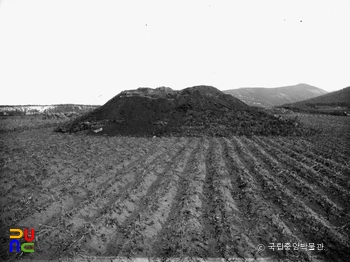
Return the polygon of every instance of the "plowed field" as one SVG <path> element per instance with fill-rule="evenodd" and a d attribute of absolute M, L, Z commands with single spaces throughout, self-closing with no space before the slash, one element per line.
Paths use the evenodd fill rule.
<path fill-rule="evenodd" d="M 158 138 L 103 137 L 54 133 L 51 126 L 35 129 L 21 130 L 1 133 L 1 184 L 1 258 L 10 260 L 21 259 L 55 259 L 70 258 L 83 259 L 91 256 L 179 258 L 184 257 L 257 259 L 255 261 L 274 261 L 280 259 L 284 261 L 346 261 L 350 256 L 350 176 L 349 155 L 334 150 L 332 154 L 327 154 L 315 143 L 309 139 L 285 137 L 240 136 L 215 138 L 211 137 L 195 138 L 178 137 Z M 35 253 L 9 253 L 9 228 L 29 228 L 35 228 Z M 272 243 L 284 245 L 283 250 L 269 248 Z M 288 251 L 284 243 L 291 243 Z M 292 244 L 299 245 L 297 250 Z M 258 249 L 258 245 L 266 247 Z"/>

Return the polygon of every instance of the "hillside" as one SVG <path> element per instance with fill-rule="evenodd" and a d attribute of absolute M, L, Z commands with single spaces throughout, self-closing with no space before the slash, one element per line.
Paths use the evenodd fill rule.
<path fill-rule="evenodd" d="M 303 128 L 292 120 L 282 120 L 256 109 L 252 108 L 233 96 L 226 94 L 211 86 L 196 86 L 177 91 L 164 87 L 154 89 L 148 88 L 141 88 L 134 90 L 123 91 L 99 108 L 63 126 L 59 127 L 56 131 L 63 132 L 76 132 L 87 130 L 106 135 L 143 136 L 200 136 L 204 135 L 213 136 L 228 136 L 234 134 L 243 134 L 247 135 L 254 134 L 267 135 L 274 134 L 278 135 L 299 134 L 303 133 Z"/>
<path fill-rule="evenodd" d="M 270 88 L 257 87 L 253 88 L 243 88 L 228 90 L 223 91 L 224 93 L 229 94 L 241 100 L 247 104 L 251 106 L 268 107 L 278 106 L 283 104 L 296 102 L 326 94 L 327 92 L 319 88 L 310 85 L 304 84 L 298 84 L 298 85 Z"/>
<path fill-rule="evenodd" d="M 93 105 L 64 104 L 60 104 L 58 105 L 1 105 L 0 108 L 0 115 L 6 115 L 10 116 L 17 115 L 33 115 L 49 113 L 82 113 L 90 111 L 98 107 L 99 106 Z"/>
<path fill-rule="evenodd" d="M 345 115 L 350 115 L 350 86 L 334 92 L 333 92 L 314 98 L 305 100 L 295 103 L 291 103 L 282 105 L 281 107 L 294 110 L 301 111 L 305 111 L 313 113 L 327 113 Z"/>

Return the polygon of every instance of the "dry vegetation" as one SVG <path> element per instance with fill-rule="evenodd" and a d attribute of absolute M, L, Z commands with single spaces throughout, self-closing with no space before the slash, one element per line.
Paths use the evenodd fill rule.
<path fill-rule="evenodd" d="M 45 121 L 43 121 L 44 116 L 37 115 L 34 115 L 30 116 L 0 116 L 0 134 L 15 131 L 22 131 L 35 129 L 39 129 L 45 127 L 49 127 L 58 126 L 56 125 L 67 121 L 67 118 L 57 118 L 45 119 Z"/>
<path fill-rule="evenodd" d="M 285 261 L 346 261 L 350 256 L 350 192 L 349 139 L 349 118 L 333 116 L 309 115 L 299 115 L 301 121 L 323 129 L 323 134 L 309 138 L 293 137 L 236 136 L 215 138 L 211 137 L 193 138 L 187 137 L 145 138 L 90 136 L 79 134 L 72 135 L 53 132 L 53 127 L 32 124 L 32 120 L 19 121 L 15 118 L 2 119 L 0 172 L 1 176 L 1 245 L 0 258 L 11 260 L 26 258 L 40 259 L 81 258 L 92 256 L 153 257 L 265 258 L 267 262 L 278 259 Z M 10 254 L 8 250 L 10 227 L 36 228 L 35 253 Z M 306 243 L 324 244 L 324 251 L 295 250 L 281 251 L 267 249 L 268 243 Z M 264 244 L 267 248 L 262 252 L 258 252 L 257 244 Z"/>

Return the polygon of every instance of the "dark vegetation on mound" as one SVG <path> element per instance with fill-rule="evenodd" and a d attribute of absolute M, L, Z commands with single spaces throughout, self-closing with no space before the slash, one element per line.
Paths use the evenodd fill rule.
<path fill-rule="evenodd" d="M 304 127 L 296 120 L 279 118 L 247 105 L 233 96 L 225 94 L 212 86 L 196 86 L 177 91 L 164 87 L 154 89 L 148 88 L 142 88 L 122 92 L 110 100 L 104 105 L 87 114 L 83 115 L 64 125 L 57 128 L 56 131 L 72 133 L 86 130 L 93 135 L 93 130 L 103 129 L 96 134 L 101 135 L 150 136 L 217 136 L 244 135 L 303 135 L 314 132 Z"/>

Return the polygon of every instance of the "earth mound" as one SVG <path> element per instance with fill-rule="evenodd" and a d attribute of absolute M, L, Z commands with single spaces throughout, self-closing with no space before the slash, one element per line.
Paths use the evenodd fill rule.
<path fill-rule="evenodd" d="M 299 135 L 305 133 L 305 129 L 295 120 L 277 118 L 262 111 L 251 107 L 233 96 L 226 94 L 211 86 L 195 86 L 178 91 L 167 87 L 151 88 L 139 88 L 135 90 L 128 90 L 122 92 L 110 100 L 104 105 L 56 129 L 56 131 L 73 133 L 88 130 L 87 133 L 96 134 L 134 136 L 227 136 L 234 135 Z"/>

